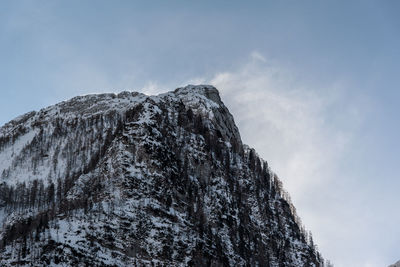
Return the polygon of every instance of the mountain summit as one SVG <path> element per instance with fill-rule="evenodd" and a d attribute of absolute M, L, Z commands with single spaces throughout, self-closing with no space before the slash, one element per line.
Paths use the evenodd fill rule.
<path fill-rule="evenodd" d="M 233 117 L 223 103 L 217 89 L 208 85 L 190 85 L 164 94 L 149 96 L 135 92 L 80 96 L 44 109 L 21 116 L 0 128 L 0 266 L 249 266 L 323 266 L 323 260 L 314 245 L 311 235 L 305 231 L 279 179 L 253 149 L 243 144 Z"/>

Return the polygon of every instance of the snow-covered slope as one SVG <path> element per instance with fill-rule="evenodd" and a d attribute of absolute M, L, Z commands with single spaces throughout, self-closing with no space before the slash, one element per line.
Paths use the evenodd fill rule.
<path fill-rule="evenodd" d="M 0 129 L 0 215 L 4 217 L 0 227 L 0 265 L 45 266 L 132 266 L 136 265 L 192 266 L 322 266 L 323 260 L 315 248 L 312 239 L 303 229 L 279 180 L 255 151 L 243 144 L 233 118 L 221 100 L 218 91 L 212 86 L 189 86 L 156 96 L 148 96 L 138 93 L 124 92 L 117 95 L 109 94 L 82 96 L 17 118 Z"/>

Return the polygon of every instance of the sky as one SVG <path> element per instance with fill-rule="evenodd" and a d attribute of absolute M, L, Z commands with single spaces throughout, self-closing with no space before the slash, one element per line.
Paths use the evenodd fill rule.
<path fill-rule="evenodd" d="M 399 104 L 400 96 L 400 1 L 199 1 L 60 1 L 22 0 L 0 2 L 0 125 L 28 111 L 37 110 L 77 95 L 128 90 L 154 94 L 168 91 L 187 84 L 211 83 L 219 89 L 222 99 L 234 116 L 244 142 L 255 148 L 281 179 L 307 229 L 311 230 L 323 257 L 330 260 L 337 266 L 387 266 L 400 259 L 400 212 L 398 212 L 400 181 L 398 173 L 400 144 Z"/>

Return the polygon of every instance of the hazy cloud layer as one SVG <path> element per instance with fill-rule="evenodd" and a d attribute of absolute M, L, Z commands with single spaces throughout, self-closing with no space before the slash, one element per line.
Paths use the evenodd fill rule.
<path fill-rule="evenodd" d="M 315 186 L 329 178 L 326 174 L 342 154 L 352 139 L 354 132 L 362 119 L 354 108 L 347 105 L 345 96 L 341 86 L 336 84 L 326 86 L 324 95 L 319 94 L 317 88 L 313 88 L 289 71 L 270 65 L 266 59 L 259 53 L 253 52 L 247 64 L 233 71 L 216 74 L 209 82 L 214 85 L 221 91 L 223 99 L 233 114 L 240 128 L 244 142 L 256 148 L 262 157 L 268 160 L 270 164 L 283 179 L 287 188 L 291 191 L 301 194 L 311 186 Z M 329 121 L 334 119 L 331 108 L 339 108 L 348 114 L 345 121 Z"/>
<path fill-rule="evenodd" d="M 361 222 L 367 219 L 363 202 L 366 196 L 358 177 L 350 177 L 346 168 L 347 157 L 351 152 L 360 133 L 360 128 L 364 123 L 368 113 L 366 106 L 367 98 L 352 99 L 347 93 L 346 83 L 337 81 L 333 84 L 320 84 L 298 77 L 295 72 L 282 68 L 275 62 L 271 62 L 260 53 L 253 51 L 245 64 L 233 70 L 220 72 L 208 79 L 195 78 L 188 83 L 211 83 L 219 89 L 223 100 L 233 114 L 241 132 L 243 141 L 256 149 L 261 156 L 268 161 L 273 170 L 280 176 L 285 188 L 289 191 L 302 219 L 308 229 L 312 230 L 324 256 L 333 260 L 339 266 L 343 265 L 374 266 L 379 265 L 379 260 L 372 257 L 368 259 L 363 258 L 371 242 L 362 238 L 374 227 L 373 222 L 360 227 Z M 356 246 L 361 250 L 349 254 Z M 344 244 L 340 240 L 353 240 Z M 157 88 L 153 83 L 149 88 Z"/>

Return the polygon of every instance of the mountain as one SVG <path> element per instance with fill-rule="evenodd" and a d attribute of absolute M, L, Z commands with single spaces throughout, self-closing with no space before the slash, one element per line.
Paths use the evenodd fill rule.
<path fill-rule="evenodd" d="M 400 267 L 400 261 L 397 261 L 397 262 L 387 267 Z"/>
<path fill-rule="evenodd" d="M 35 112 L 31 112 L 19 117 L 0 128 L 0 266 L 220 266 L 323 266 L 324 261 L 314 245 L 311 234 L 305 231 L 279 179 L 255 151 L 242 143 L 240 134 L 232 116 L 221 100 L 216 88 L 206 85 L 190 85 L 164 94 L 149 96 L 135 92 L 81 96 Z"/>

